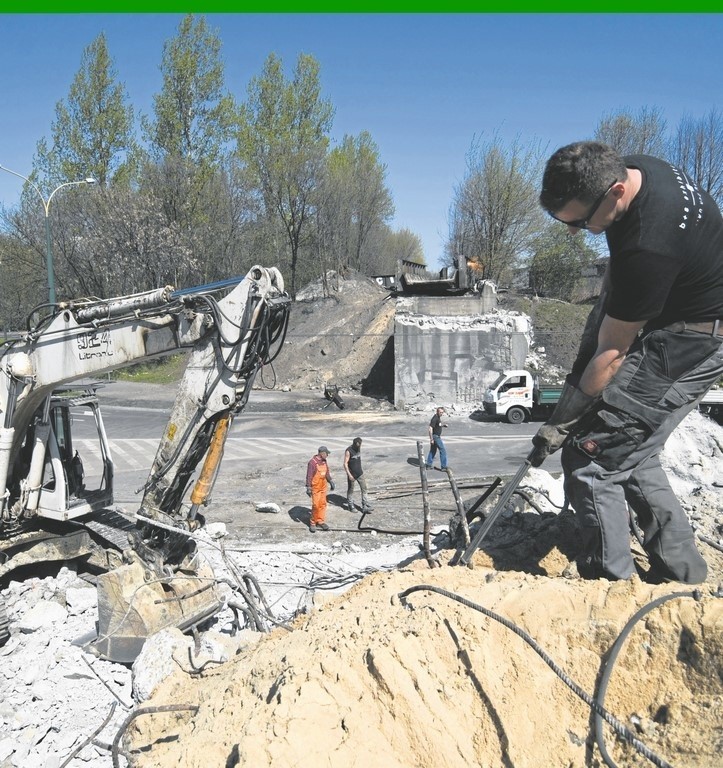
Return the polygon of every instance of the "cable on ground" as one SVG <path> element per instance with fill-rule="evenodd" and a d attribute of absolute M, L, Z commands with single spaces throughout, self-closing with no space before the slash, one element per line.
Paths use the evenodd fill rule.
<path fill-rule="evenodd" d="M 399 598 L 404 602 L 408 596 L 415 592 L 424 590 L 434 592 L 453 600 L 473 609 L 498 622 L 516 634 L 528 644 L 569 688 L 611 726 L 615 732 L 634 747 L 638 752 L 660 768 L 673 768 L 670 764 L 655 754 L 644 744 L 624 725 L 567 675 L 532 637 L 522 629 L 506 618 L 486 608 L 450 591 L 431 585 L 415 585 L 399 593 Z"/>

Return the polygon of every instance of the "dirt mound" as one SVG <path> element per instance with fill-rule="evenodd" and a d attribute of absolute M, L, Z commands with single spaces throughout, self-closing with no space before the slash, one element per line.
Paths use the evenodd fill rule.
<path fill-rule="evenodd" d="M 198 705 L 198 713 L 155 714 L 137 720 L 129 733 L 134 765 L 144 768 L 177 764 L 189 768 L 211 765 L 336 766 L 420 768 L 490 766 L 593 768 L 603 765 L 588 698 L 598 691 L 605 662 L 611 666 L 604 706 L 628 733 L 628 742 L 603 725 L 603 746 L 619 766 L 650 765 L 630 743 L 631 737 L 672 765 L 701 768 L 720 764 L 723 705 L 723 554 L 713 546 L 699 544 L 709 566 L 709 580 L 696 591 L 682 585 L 650 585 L 635 577 L 627 581 L 581 580 L 570 565 L 580 547 L 572 515 L 561 509 L 561 482 L 540 469 L 530 471 L 522 495 L 516 496 L 473 559 L 473 569 L 450 565 L 454 549 L 440 550 L 436 569 L 420 558 L 391 572 L 369 575 L 344 594 L 329 599 L 316 592 L 311 613 L 295 619 L 291 632 L 280 628 L 254 645 L 240 645 L 233 659 L 220 667 L 192 668 L 189 654 L 176 653 L 177 669 L 146 705 Z M 699 534 L 721 545 L 720 489 L 716 480 L 723 452 L 722 428 L 698 413 L 691 413 L 669 440 L 662 457 L 674 487 L 681 495 Z M 628 635 L 620 636 L 629 621 L 644 607 L 651 610 L 638 618 Z M 647 564 L 641 548 L 632 542 L 636 562 Z M 276 569 L 273 582 L 289 583 Z M 404 601 L 399 594 L 421 585 Z M 621 651 L 610 656 L 619 637 Z"/>
<path fill-rule="evenodd" d="M 438 551 L 436 569 L 420 558 L 393 571 L 369 575 L 345 593 L 328 598 L 316 590 L 310 612 L 255 642 L 240 639 L 231 660 L 221 665 L 195 663 L 190 649 L 173 654 L 177 669 L 145 703 L 152 711 L 136 719 L 126 734 L 133 765 L 142 768 L 213 766 L 335 766 L 419 768 L 487 766 L 599 768 L 603 761 L 588 698 L 596 693 L 606 661 L 613 665 L 604 703 L 627 740 L 603 725 L 604 746 L 619 766 L 649 766 L 630 741 L 675 765 L 702 768 L 720 764 L 723 707 L 723 605 L 719 584 L 723 578 L 723 555 L 713 547 L 700 544 L 709 566 L 708 582 L 695 592 L 680 585 L 651 585 L 636 577 L 624 582 L 582 581 L 570 566 L 580 546 L 572 514 L 560 510 L 559 483 L 539 469 L 528 475 L 523 496 L 517 496 L 473 559 L 474 569 L 449 565 L 454 549 Z M 341 281 L 332 298 L 319 298 L 320 285 L 311 286 L 293 306 L 288 342 L 277 367 L 278 384 L 321 389 L 326 384 L 362 388 L 391 337 L 394 307 L 386 292 L 364 277 Z M 670 439 L 662 459 L 698 533 L 720 544 L 723 531 L 719 478 L 723 444 L 720 427 L 693 412 Z M 637 621 L 614 659 L 609 656 L 629 620 L 645 607 L 652 609 Z M 277 561 L 271 581 L 286 588 L 289 582 Z M 160 712 L 153 707 L 198 707 L 197 711 Z M 639 547 L 632 543 L 637 562 L 646 562 Z M 419 587 L 402 600 L 401 593 Z"/>
<path fill-rule="evenodd" d="M 354 273 L 345 278 L 332 273 L 328 276 L 325 290 L 321 280 L 312 283 L 299 292 L 291 309 L 288 333 L 282 352 L 274 363 L 275 388 L 310 389 L 323 389 L 326 384 L 357 390 L 372 396 L 389 396 L 393 390 L 393 350 L 390 340 L 393 334 L 394 304 L 388 291 L 369 278 Z M 272 376 L 265 371 L 264 382 L 270 386 Z M 383 366 L 384 355 L 388 355 L 390 364 Z"/>
<path fill-rule="evenodd" d="M 181 765 L 188 768 L 212 765 L 335 766 L 432 768 L 442 766 L 598 766 L 599 758 L 590 759 L 590 710 L 519 635 L 470 606 L 425 588 L 400 601 L 399 593 L 421 584 L 439 588 L 499 614 L 532 637 L 580 688 L 592 695 L 602 659 L 631 616 L 643 605 L 674 590 L 667 586 L 649 586 L 636 579 L 626 582 L 568 580 L 445 565 L 432 570 L 418 563 L 415 567 L 367 578 L 345 594 L 317 607 L 309 617 L 297 621 L 292 632 L 277 630 L 221 668 L 197 674 L 177 672 L 148 704 L 198 705 L 198 712 L 137 719 L 133 739 L 137 766 Z M 611 677 L 605 705 L 653 751 L 675 764 L 691 767 L 716 765 L 721 749 L 719 726 L 723 709 L 720 681 L 723 646 L 723 602 L 706 591 L 699 600 L 684 596 L 663 604 L 638 623 L 624 646 Z M 629 745 L 621 744 L 606 726 L 605 742 L 619 765 L 647 765 Z"/>

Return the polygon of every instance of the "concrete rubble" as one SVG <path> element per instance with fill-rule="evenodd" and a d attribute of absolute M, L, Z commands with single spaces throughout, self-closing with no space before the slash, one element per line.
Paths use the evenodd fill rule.
<path fill-rule="evenodd" d="M 222 665 L 257 643 L 263 634 L 246 629 L 235 632 L 235 613 L 227 607 L 198 641 L 175 630 L 163 631 L 148 641 L 132 669 L 98 659 L 82 647 L 93 636 L 96 604 L 95 587 L 71 569 L 63 566 L 57 576 L 14 581 L 2 592 L 8 607 L 11 638 L 0 650 L 0 768 L 77 768 L 83 765 L 104 768 L 112 766 L 111 743 L 133 707 L 149 700 L 168 675 L 181 670 L 192 676 L 195 670 Z M 411 537 L 371 552 L 333 542 L 297 544 L 276 550 L 241 546 L 228 538 L 222 525 L 212 524 L 198 536 L 200 548 L 220 578 L 228 580 L 250 573 L 259 581 L 276 622 L 281 624 L 319 604 L 313 595 L 339 594 L 369 574 L 395 568 L 397 564 L 419 556 L 419 538 Z M 721 428 L 694 412 L 668 442 L 663 460 L 698 532 L 721 545 L 723 541 L 723 518 L 719 472 L 723 449 Z M 558 511 L 563 501 L 561 483 L 543 470 L 533 470 L 526 481 L 525 490 L 543 515 Z M 516 498 L 505 517 L 531 509 L 521 498 Z M 90 740 L 113 710 L 109 723 Z"/>

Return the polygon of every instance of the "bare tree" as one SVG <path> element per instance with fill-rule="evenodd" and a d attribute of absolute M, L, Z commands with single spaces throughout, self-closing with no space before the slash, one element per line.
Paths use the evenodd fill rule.
<path fill-rule="evenodd" d="M 674 136 L 671 140 L 671 160 L 692 175 L 696 182 L 716 200 L 719 205 L 723 205 L 723 116 L 715 107 L 702 118 L 697 120 L 688 115 L 683 117 Z"/>
<path fill-rule="evenodd" d="M 0 234 L 0 311 L 0 330 L 23 330 L 29 310 L 47 301 L 47 284 L 44 271 L 38 268 L 38 254 L 32 246 L 22 242 L 15 236 Z M 7 210 L 1 210 L 0 219 L 6 223 L 8 214 Z"/>
<path fill-rule="evenodd" d="M 496 138 L 485 144 L 474 142 L 467 156 L 467 168 L 465 178 L 455 191 L 450 214 L 450 235 L 446 249 L 454 261 L 462 255 L 471 264 L 478 279 L 490 279 L 498 283 L 509 279 L 515 266 L 529 251 L 532 240 L 540 229 L 542 213 L 539 207 L 536 183 L 540 173 L 541 154 L 538 146 L 522 147 L 517 141 L 506 147 Z"/>
<path fill-rule="evenodd" d="M 611 113 L 601 119 L 595 131 L 595 139 L 614 148 L 622 155 L 635 154 L 647 154 L 659 156 L 665 154 L 666 138 L 666 121 L 660 108 L 644 106 L 635 114 L 625 109 Z"/>

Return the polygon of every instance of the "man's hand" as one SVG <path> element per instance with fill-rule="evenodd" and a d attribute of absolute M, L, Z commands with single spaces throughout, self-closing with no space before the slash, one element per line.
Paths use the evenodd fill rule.
<path fill-rule="evenodd" d="M 533 467 L 539 467 L 547 457 L 555 452 L 562 446 L 570 431 L 561 431 L 557 425 L 547 423 L 542 425 L 536 434 L 532 437 L 533 449 L 527 459 Z"/>
<path fill-rule="evenodd" d="M 597 399 L 586 394 L 571 384 L 568 377 L 561 394 L 560 399 L 553 413 L 547 422 L 541 426 L 537 433 L 532 437 L 533 449 L 527 458 L 532 467 L 539 467 L 549 455 L 555 452 L 561 447 L 572 430 L 578 423 L 582 417 L 593 405 Z"/>

